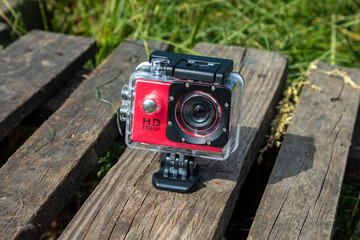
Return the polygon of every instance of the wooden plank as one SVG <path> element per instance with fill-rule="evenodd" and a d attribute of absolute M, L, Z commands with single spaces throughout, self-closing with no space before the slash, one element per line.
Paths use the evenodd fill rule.
<path fill-rule="evenodd" d="M 125 42 L 119 46 L 107 60 L 95 70 L 90 78 L 83 82 L 57 111 L 45 122 L 41 126 L 7 162 L 0 170 L 0 239 L 34 239 L 39 237 L 42 231 L 58 213 L 96 163 L 101 155 L 113 141 L 118 134 L 116 123 L 116 113 L 113 108 L 95 98 L 95 87 L 109 80 L 122 71 L 118 79 L 100 90 L 102 97 L 112 101 L 118 108 L 120 104 L 120 94 L 122 85 L 127 82 L 130 74 L 138 63 L 147 58 L 142 42 Z M 50 127 L 54 132 L 54 139 L 47 145 L 36 152 L 33 151 L 46 142 L 50 134 Z M 156 42 L 149 42 L 150 49 L 165 49 L 168 45 Z"/>
<path fill-rule="evenodd" d="M 297 107 L 278 156 L 249 234 L 248 239 L 331 239 L 341 187 L 359 103 L 360 91 L 344 83 L 343 77 L 339 76 L 334 69 L 346 72 L 354 82 L 360 83 L 360 71 L 352 69 L 331 66 L 318 62 L 316 70 L 312 70 L 307 80 L 322 90 L 316 90 L 308 85 L 304 87 Z"/>
<path fill-rule="evenodd" d="M 68 81 L 62 86 L 58 89 L 58 91 L 42 104 L 38 109 L 34 110 L 28 118 L 33 118 L 30 120 L 41 118 L 44 120 L 44 118 L 46 119 L 58 109 L 61 107 L 61 106 L 76 88 L 84 81 L 88 78 L 92 71 L 89 69 L 81 69 L 74 73 L 74 74 L 69 81 Z"/>
<path fill-rule="evenodd" d="M 4 138 L 10 130 L 19 124 L 23 118 L 36 108 L 47 98 L 52 95 L 57 88 L 66 81 L 72 72 L 82 67 L 85 62 L 95 54 L 96 48 L 95 40 L 89 38 L 70 36 L 34 30 L 9 46 L 0 53 L 0 96 L 1 94 L 0 103 L 1 107 L 0 114 L 0 140 Z"/>
<path fill-rule="evenodd" d="M 358 111 L 357 120 L 356 119 L 355 129 L 353 135 L 352 143 L 350 149 L 348 161 L 346 169 L 346 173 L 345 176 L 355 180 L 360 180 L 360 111 Z"/>
<path fill-rule="evenodd" d="M 282 91 L 282 87 L 286 77 L 287 59 L 284 55 L 271 52 L 201 43 L 196 46 L 194 50 L 204 55 L 228 58 L 233 58 L 235 70 L 240 71 L 246 82 L 240 148 L 226 162 L 212 161 L 199 159 L 202 177 L 199 190 L 191 194 L 183 194 L 160 191 L 152 187 L 151 178 L 153 173 L 159 169 L 160 155 L 152 152 L 127 149 L 116 165 L 111 169 L 88 199 L 62 234 L 59 239 L 221 239 L 230 217 L 245 177 L 256 155 L 273 115 L 273 110 Z"/>

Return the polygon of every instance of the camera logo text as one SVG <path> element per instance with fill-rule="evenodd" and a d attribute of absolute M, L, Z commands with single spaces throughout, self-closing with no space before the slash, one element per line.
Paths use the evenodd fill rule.
<path fill-rule="evenodd" d="M 159 131 L 160 129 L 160 121 L 159 119 L 155 119 L 147 118 L 143 117 L 143 130 L 154 131 Z"/>

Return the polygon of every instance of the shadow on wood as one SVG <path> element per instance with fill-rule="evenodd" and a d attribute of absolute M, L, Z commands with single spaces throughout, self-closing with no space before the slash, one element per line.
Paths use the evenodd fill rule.
<path fill-rule="evenodd" d="M 314 139 L 310 137 L 303 136 L 291 134 L 286 134 L 285 138 L 282 145 L 286 147 L 279 149 L 284 156 L 288 156 L 288 158 L 277 159 L 276 164 L 281 165 L 281 170 L 273 172 L 268 184 L 275 184 L 284 180 L 288 178 L 295 177 L 299 174 L 308 170 L 312 169 L 314 162 L 314 156 L 317 150 L 314 144 Z"/>
<path fill-rule="evenodd" d="M 294 148 L 287 148 L 285 154 L 291 154 L 292 158 L 292 165 L 285 169 L 283 173 L 278 177 L 280 178 L 275 177 L 271 180 L 274 182 L 269 182 L 269 184 L 278 182 L 285 178 L 291 177 L 296 175 L 300 172 L 306 171 L 312 168 L 313 164 L 314 156 L 316 149 L 313 139 L 308 137 L 303 137 L 298 135 L 288 134 L 286 137 L 287 144 L 292 145 Z M 236 171 L 243 163 L 235 158 L 231 158 L 227 161 L 211 161 L 203 159 L 199 160 L 202 178 L 200 182 L 205 183 L 210 180 L 215 179 L 221 179 L 225 180 L 236 181 Z M 256 131 L 256 128 L 242 127 L 240 132 L 247 136 L 252 134 L 250 133 Z M 306 158 L 307 159 L 306 163 L 301 162 Z M 301 168 L 298 168 L 299 164 L 302 164 Z"/>

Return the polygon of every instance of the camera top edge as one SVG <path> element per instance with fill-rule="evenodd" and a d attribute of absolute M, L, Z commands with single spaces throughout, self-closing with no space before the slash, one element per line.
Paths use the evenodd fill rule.
<path fill-rule="evenodd" d="M 150 54 L 149 62 L 151 63 L 152 59 L 157 58 L 165 58 L 169 60 L 169 64 L 167 64 L 166 68 L 165 75 L 169 76 L 213 83 L 224 84 L 227 78 L 233 69 L 233 61 L 229 59 L 216 58 L 212 57 L 199 56 L 155 50 Z"/>

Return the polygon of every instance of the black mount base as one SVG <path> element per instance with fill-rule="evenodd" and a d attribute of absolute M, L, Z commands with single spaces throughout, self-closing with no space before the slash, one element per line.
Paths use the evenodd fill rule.
<path fill-rule="evenodd" d="M 194 157 L 185 156 L 171 153 L 167 155 L 165 159 L 161 161 L 161 167 L 159 171 L 153 174 L 152 182 L 154 187 L 161 190 L 165 190 L 173 192 L 186 193 L 194 192 L 196 183 L 200 180 L 199 168 L 199 164 L 194 161 Z"/>

